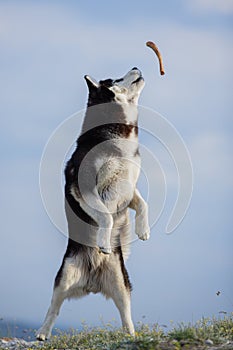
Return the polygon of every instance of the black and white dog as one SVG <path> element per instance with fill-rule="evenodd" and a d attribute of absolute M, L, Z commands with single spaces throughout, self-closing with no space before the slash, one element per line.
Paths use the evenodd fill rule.
<path fill-rule="evenodd" d="M 65 173 L 66 182 L 65 189 L 65 204 L 69 233 L 68 246 L 61 266 L 55 280 L 52 301 L 43 325 L 37 333 L 37 339 L 42 340 L 49 338 L 56 318 L 63 301 L 67 298 L 77 298 L 92 293 L 100 292 L 108 298 L 112 298 L 120 313 L 123 328 L 131 334 L 134 335 L 134 327 L 131 317 L 131 308 L 130 303 L 131 285 L 124 262 L 129 251 L 130 231 L 129 208 L 136 210 L 135 225 L 136 233 L 140 239 L 145 240 L 149 239 L 148 208 L 136 187 L 140 169 L 140 158 L 138 146 L 138 130 L 137 121 L 138 117 L 137 104 L 140 93 L 144 86 L 144 80 L 141 73 L 137 68 L 133 68 L 123 78 L 114 80 L 110 79 L 97 82 L 89 76 L 85 76 L 89 91 L 88 103 L 81 134 L 78 139 L 76 149 L 66 166 Z"/>

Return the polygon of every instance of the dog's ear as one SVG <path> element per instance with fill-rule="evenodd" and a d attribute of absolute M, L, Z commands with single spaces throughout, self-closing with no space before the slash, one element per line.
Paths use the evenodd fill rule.
<path fill-rule="evenodd" d="M 84 76 L 84 77 L 86 81 L 89 91 L 97 90 L 99 86 L 98 82 L 93 78 L 87 75 Z"/>

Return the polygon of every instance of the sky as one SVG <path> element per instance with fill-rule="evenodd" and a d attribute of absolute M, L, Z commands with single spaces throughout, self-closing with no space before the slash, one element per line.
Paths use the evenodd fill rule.
<path fill-rule="evenodd" d="M 139 137 L 141 146 L 148 150 L 158 161 L 151 162 L 144 159 L 142 175 L 139 180 L 139 187 L 144 197 L 148 197 L 151 218 L 161 205 L 162 196 L 155 169 L 161 168 L 168 184 L 163 211 L 152 229 L 150 241 L 145 242 L 137 241 L 133 242 L 127 266 L 133 284 L 132 303 L 133 322 L 157 323 L 169 326 L 171 319 L 175 322 L 194 322 L 202 317 L 221 316 L 220 311 L 232 312 L 233 305 L 232 258 L 233 239 L 232 198 L 233 190 L 232 131 L 233 45 L 233 4 L 231 0 L 176 0 L 168 3 L 161 1 L 126 2 L 122 0 L 111 3 L 105 0 L 91 3 L 78 1 L 0 1 L 0 54 L 1 176 L 0 189 L 1 193 L 0 298 L 0 318 L 33 325 L 42 323 L 51 299 L 53 282 L 66 248 L 66 236 L 58 230 L 48 216 L 43 204 L 39 184 L 39 169 L 44 148 L 54 131 L 72 115 L 77 115 L 77 137 L 81 126 L 82 112 L 87 102 L 87 89 L 83 78 L 86 73 L 99 80 L 111 77 L 119 78 L 135 65 L 142 70 L 146 84 L 140 98 L 139 123 L 142 127 Z M 177 173 L 171 156 L 161 142 L 143 129 L 147 109 L 154 115 L 162 115 L 181 136 L 190 154 L 193 170 L 193 192 L 189 208 L 183 220 L 173 233 L 166 234 L 165 229 L 177 196 L 178 186 Z M 111 321 L 120 325 L 118 312 L 111 301 L 107 301 L 100 295 L 91 295 L 82 299 L 63 303 L 56 327 L 80 327 L 82 321 L 94 326 Z M 144 46 L 147 40 L 155 41 L 162 52 L 166 75 L 159 77 L 158 64 L 152 51 Z M 62 137 L 57 148 L 57 158 L 64 148 Z M 54 185 L 48 175 L 48 187 Z M 76 134 L 72 129 L 65 137 Z"/>

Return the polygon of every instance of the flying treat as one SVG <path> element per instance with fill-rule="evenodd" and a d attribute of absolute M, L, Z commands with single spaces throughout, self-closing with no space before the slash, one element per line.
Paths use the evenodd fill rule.
<path fill-rule="evenodd" d="M 150 41 L 149 41 L 145 43 L 147 44 L 146 45 L 152 49 L 154 51 L 158 58 L 160 67 L 160 74 L 163 75 L 165 74 L 164 68 L 163 66 L 162 57 L 157 47 L 154 42 Z"/>

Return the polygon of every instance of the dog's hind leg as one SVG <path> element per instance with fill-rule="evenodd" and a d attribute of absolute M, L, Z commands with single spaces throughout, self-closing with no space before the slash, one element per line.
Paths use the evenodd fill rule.
<path fill-rule="evenodd" d="M 53 326 L 57 317 L 59 313 L 60 308 L 65 298 L 64 294 L 61 289 L 61 288 L 55 286 L 54 289 L 52 300 L 44 322 L 42 326 L 38 331 L 35 337 L 39 340 L 44 341 L 50 337 Z"/>
<path fill-rule="evenodd" d="M 120 313 L 122 324 L 123 329 L 127 332 L 132 335 L 134 335 L 135 331 L 134 332 L 134 327 L 131 316 L 131 301 L 130 292 L 126 290 L 127 289 L 123 290 L 120 288 L 115 288 L 115 290 L 112 295 L 112 298 L 114 302 Z"/>
<path fill-rule="evenodd" d="M 126 268 L 125 268 L 121 250 L 120 247 L 117 252 L 112 257 L 111 262 L 109 261 L 108 267 L 108 271 L 106 271 L 106 275 L 103 276 L 104 283 L 103 284 L 103 294 L 111 298 L 114 302 L 119 311 L 121 317 L 122 325 L 124 330 L 132 335 L 135 333 L 131 315 L 131 285 Z"/>
<path fill-rule="evenodd" d="M 68 257 L 64 256 L 63 262 L 59 270 L 55 279 L 53 294 L 51 304 L 49 308 L 43 324 L 41 328 L 38 331 L 36 336 L 38 340 L 44 341 L 50 337 L 53 326 L 58 315 L 60 310 L 61 305 L 66 298 L 75 297 L 79 297 L 88 294 L 84 292 L 83 288 L 79 288 L 81 283 L 83 283 L 81 277 L 82 261 L 74 257 Z"/>
<path fill-rule="evenodd" d="M 133 198 L 129 205 L 130 208 L 135 210 L 136 211 L 135 222 L 135 229 L 136 233 L 141 240 L 145 240 L 149 239 L 150 235 L 150 229 L 148 219 L 148 206 L 144 199 L 142 197 L 138 189 L 135 189 Z"/>

